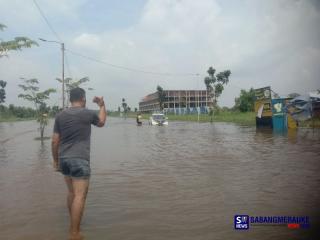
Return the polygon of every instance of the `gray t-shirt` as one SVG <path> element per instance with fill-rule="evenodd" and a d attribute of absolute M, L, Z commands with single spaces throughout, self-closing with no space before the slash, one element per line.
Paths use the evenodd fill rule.
<path fill-rule="evenodd" d="M 63 111 L 56 116 L 54 127 L 54 132 L 60 134 L 59 158 L 78 158 L 85 159 L 90 161 L 90 146 L 91 128 L 91 124 L 96 125 L 99 123 L 99 118 L 96 111 L 90 110 L 80 107 L 72 107 Z"/>

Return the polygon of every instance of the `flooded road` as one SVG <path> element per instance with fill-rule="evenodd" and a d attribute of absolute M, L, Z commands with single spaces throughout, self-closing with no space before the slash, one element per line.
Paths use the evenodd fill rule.
<path fill-rule="evenodd" d="M 101 129 L 93 128 L 91 161 L 92 175 L 85 213 L 82 224 L 85 239 L 146 240 L 170 239 L 181 240 L 244 239 L 305 239 L 310 230 L 290 229 L 284 226 L 253 226 L 247 231 L 234 230 L 234 214 L 242 214 L 252 216 L 305 215 L 310 216 L 313 227 L 319 218 L 320 188 L 320 131 L 301 130 L 283 135 L 265 131 L 256 131 L 255 127 L 244 127 L 231 124 L 213 123 L 170 122 L 168 127 L 147 126 L 137 127 L 134 119 L 109 118 L 107 126 Z M 52 164 L 50 140 L 42 142 L 34 140 L 38 135 L 36 122 L 0 123 L 0 240 L 67 239 L 68 218 L 65 200 L 67 191 L 60 173 L 53 172 Z M 52 129 L 52 122 L 47 130 L 46 135 L 50 136 Z"/>

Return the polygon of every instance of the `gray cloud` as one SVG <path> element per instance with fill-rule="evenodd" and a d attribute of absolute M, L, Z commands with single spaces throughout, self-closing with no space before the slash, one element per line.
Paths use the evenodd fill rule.
<path fill-rule="evenodd" d="M 234 97 L 238 95 L 241 88 L 260 87 L 270 85 L 275 91 L 285 95 L 291 92 L 298 92 L 303 93 L 320 88 L 320 70 L 319 66 L 320 58 L 320 30 L 318 26 L 320 22 L 319 1 L 315 0 L 303 1 L 280 0 L 258 1 L 253 0 L 239 1 L 226 1 L 204 0 L 200 1 L 186 0 L 182 1 L 172 0 L 148 0 L 144 6 L 139 20 L 129 27 L 103 31 L 98 33 L 87 30 L 83 31 L 79 15 L 77 4 L 71 5 L 66 9 L 62 8 L 56 9 L 51 5 L 50 14 L 63 14 L 67 11 L 78 19 L 79 29 L 75 28 L 70 32 L 63 32 L 59 34 L 65 37 L 68 47 L 83 54 L 116 64 L 150 71 L 183 73 L 190 72 L 205 74 L 208 67 L 212 65 L 219 70 L 230 69 L 232 73 L 230 82 L 220 100 L 221 105 L 233 106 Z M 157 83 L 168 89 L 179 89 L 204 88 L 203 77 L 166 77 L 141 74 L 114 69 L 104 65 L 88 61 L 68 54 L 73 75 L 79 77 L 88 75 L 91 79 L 91 83 L 96 90 L 93 94 L 105 95 L 111 107 L 115 109 L 120 103 L 122 97 L 126 97 L 132 107 L 136 106 L 141 97 L 155 90 Z M 21 65 L 20 69 L 30 75 L 41 68 L 46 70 L 46 62 L 39 52 L 37 55 L 29 53 L 33 60 L 32 72 L 29 66 Z M 6 70 L 5 77 L 9 78 L 16 75 L 16 69 L 8 70 L 8 63 L 5 59 L 1 59 L 0 71 Z M 52 79 L 52 73 L 59 74 L 59 69 L 56 65 L 56 70 L 51 69 L 47 70 L 47 79 Z M 41 19 L 31 21 L 37 25 Z M 11 97 L 9 101 L 16 102 Z"/>

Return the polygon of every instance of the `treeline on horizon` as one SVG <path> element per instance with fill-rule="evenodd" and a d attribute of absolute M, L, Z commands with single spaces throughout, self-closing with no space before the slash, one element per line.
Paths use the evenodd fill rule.
<path fill-rule="evenodd" d="M 221 107 L 217 106 L 215 110 L 216 115 L 220 111 L 224 112 L 229 111 L 238 112 L 250 112 L 254 111 L 254 91 L 252 88 L 249 90 L 241 90 L 240 96 L 235 99 L 235 104 L 232 108 L 225 107 Z M 17 106 L 13 104 L 9 104 L 8 106 L 2 105 L 0 103 L 0 119 L 8 119 L 13 118 L 28 119 L 37 118 L 37 110 L 33 108 L 29 107 L 21 106 Z M 43 112 L 47 113 L 49 117 L 54 117 L 61 109 L 57 106 L 46 106 Z M 133 111 L 128 110 L 128 112 L 139 112 L 136 107 Z M 119 110 L 109 111 L 110 113 L 119 112 Z"/>
<path fill-rule="evenodd" d="M 9 104 L 9 106 L 1 105 L 0 106 L 0 119 L 4 119 L 2 120 L 15 118 L 22 119 L 34 119 L 37 117 L 38 113 L 36 109 L 29 107 L 20 106 L 16 106 L 13 104 Z M 50 117 L 54 117 L 60 110 L 58 106 L 54 106 L 50 107 L 51 106 L 46 106 L 43 112 L 45 112 Z"/>

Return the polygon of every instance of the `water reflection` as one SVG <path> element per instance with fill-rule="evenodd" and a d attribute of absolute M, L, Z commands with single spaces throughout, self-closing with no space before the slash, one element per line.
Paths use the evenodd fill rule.
<path fill-rule="evenodd" d="M 309 215 L 313 218 L 317 216 L 317 205 L 320 200 L 319 191 L 320 179 L 319 175 L 320 143 L 319 133 L 305 130 L 300 130 L 282 135 L 276 135 L 271 131 L 220 123 L 219 124 L 171 122 L 168 127 L 136 126 L 134 120 L 110 119 L 108 125 L 102 129 L 93 128 L 92 151 L 92 176 L 83 227 L 87 239 L 225 239 L 243 239 L 243 234 L 249 239 L 283 239 L 305 237 L 306 232 L 288 230 L 284 228 L 257 228 L 246 233 L 240 234 L 233 230 L 233 217 L 237 212 L 252 215 Z M 38 141 L 32 140 L 39 134 L 34 129 L 38 128 L 34 121 L 9 124 L 0 124 L 1 139 L 10 139 L 0 146 L 0 215 L 2 219 L 0 223 L 1 239 L 65 239 L 67 231 L 68 221 L 65 203 L 66 190 L 61 175 L 52 171 L 50 148 L 50 141 Z M 50 135 L 52 125 L 47 130 L 46 135 Z"/>

